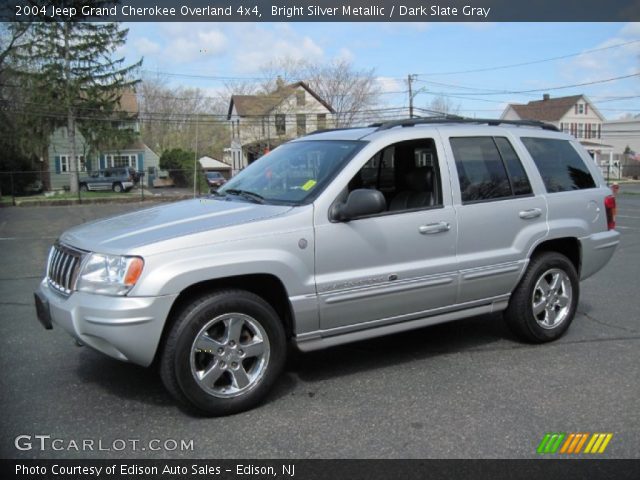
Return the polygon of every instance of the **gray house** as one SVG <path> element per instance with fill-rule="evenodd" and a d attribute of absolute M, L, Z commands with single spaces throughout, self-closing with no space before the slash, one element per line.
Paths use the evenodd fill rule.
<path fill-rule="evenodd" d="M 75 133 L 76 154 L 80 161 L 80 176 L 85 172 L 112 167 L 132 167 L 141 172 L 152 172 L 159 167 L 159 156 L 138 138 L 126 146 L 116 149 L 111 149 L 99 152 L 91 151 L 89 144 L 77 129 Z M 69 188 L 70 174 L 75 165 L 71 160 L 71 156 L 67 128 L 62 126 L 56 130 L 50 139 L 48 151 L 48 158 L 51 169 L 49 181 L 50 180 L 51 190 L 57 190 Z M 138 116 L 139 110 L 135 92 L 127 91 L 122 96 L 120 102 L 121 110 L 130 114 L 132 118 L 120 127 L 129 129 L 139 133 L 139 125 Z"/>

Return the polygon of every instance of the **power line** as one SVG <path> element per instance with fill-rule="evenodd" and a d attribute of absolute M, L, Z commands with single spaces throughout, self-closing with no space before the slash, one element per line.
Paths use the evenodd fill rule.
<path fill-rule="evenodd" d="M 640 71 L 632 74 L 604 79 L 568 85 L 559 86 L 525 90 L 518 90 L 508 91 L 508 90 L 497 92 L 474 93 L 456 92 L 450 92 L 454 94 L 470 96 L 477 95 L 485 96 L 492 95 L 517 94 L 540 92 L 544 92 L 578 87 L 599 84 L 611 82 L 640 76 Z"/>
<path fill-rule="evenodd" d="M 501 65 L 490 67 L 485 67 L 481 68 L 456 71 L 430 73 L 418 74 L 416 75 L 423 76 L 450 75 L 457 74 L 461 74 L 481 72 L 512 68 L 548 62 L 586 55 L 592 53 L 621 47 L 640 42 L 640 40 L 635 40 L 606 47 L 605 47 L 588 50 L 581 52 L 543 59 L 535 60 L 513 64 Z"/>

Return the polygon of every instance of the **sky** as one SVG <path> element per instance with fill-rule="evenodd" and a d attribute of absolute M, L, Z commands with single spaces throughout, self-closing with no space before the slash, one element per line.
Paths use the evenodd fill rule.
<path fill-rule="evenodd" d="M 446 95 L 463 116 L 498 118 L 508 103 L 524 103 L 542 98 L 542 93 L 547 92 L 553 97 L 585 93 L 607 119 L 615 119 L 627 114 L 640 115 L 640 76 L 590 85 L 558 89 L 551 88 L 605 80 L 640 73 L 640 23 L 304 23 L 295 23 L 128 23 L 129 33 L 127 41 L 121 52 L 130 62 L 144 57 L 143 73 L 166 72 L 173 74 L 163 76 L 172 86 L 199 87 L 214 95 L 221 89 L 226 77 L 241 78 L 256 82 L 262 66 L 285 56 L 323 64 L 337 58 L 350 60 L 357 69 L 373 69 L 382 92 L 380 99 L 383 107 L 399 107 L 408 105 L 407 75 L 416 74 L 414 103 L 417 107 L 428 108 L 433 96 Z M 566 58 L 507 68 L 495 68 L 562 56 Z M 535 90 L 528 93 L 503 93 Z"/>

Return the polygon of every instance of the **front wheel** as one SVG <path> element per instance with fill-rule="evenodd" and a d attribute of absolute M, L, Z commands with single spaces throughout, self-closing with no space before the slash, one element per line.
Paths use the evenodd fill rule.
<path fill-rule="evenodd" d="M 273 308 L 260 297 L 249 292 L 238 290 L 226 290 L 200 296 L 180 310 L 167 337 L 163 350 L 160 365 L 160 373 L 164 384 L 175 398 L 200 413 L 215 416 L 231 414 L 249 409 L 261 402 L 283 369 L 286 353 L 286 340 L 283 325 Z"/>
<path fill-rule="evenodd" d="M 575 315 L 579 296 L 579 279 L 575 268 L 571 261 L 563 255 L 553 252 L 543 252 L 532 259 L 524 276 L 511 297 L 508 308 L 505 312 L 505 318 L 509 326 L 518 337 L 525 341 L 536 343 L 552 341 L 562 336 L 568 329 Z"/>

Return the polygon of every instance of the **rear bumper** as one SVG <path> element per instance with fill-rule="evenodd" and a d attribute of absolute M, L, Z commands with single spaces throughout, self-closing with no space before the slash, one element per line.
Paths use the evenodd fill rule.
<path fill-rule="evenodd" d="M 75 292 L 67 298 L 50 289 L 44 279 L 35 293 L 49 310 L 51 323 L 64 329 L 73 337 L 90 347 L 114 358 L 144 366 L 150 365 L 157 350 L 164 325 L 170 309 L 177 295 L 154 297 L 116 297 Z"/>
<path fill-rule="evenodd" d="M 615 230 L 608 230 L 608 231 L 595 234 L 580 239 L 581 247 L 581 257 L 582 261 L 581 268 L 581 281 L 594 274 L 605 266 L 611 258 L 620 241 L 620 233 Z"/>

